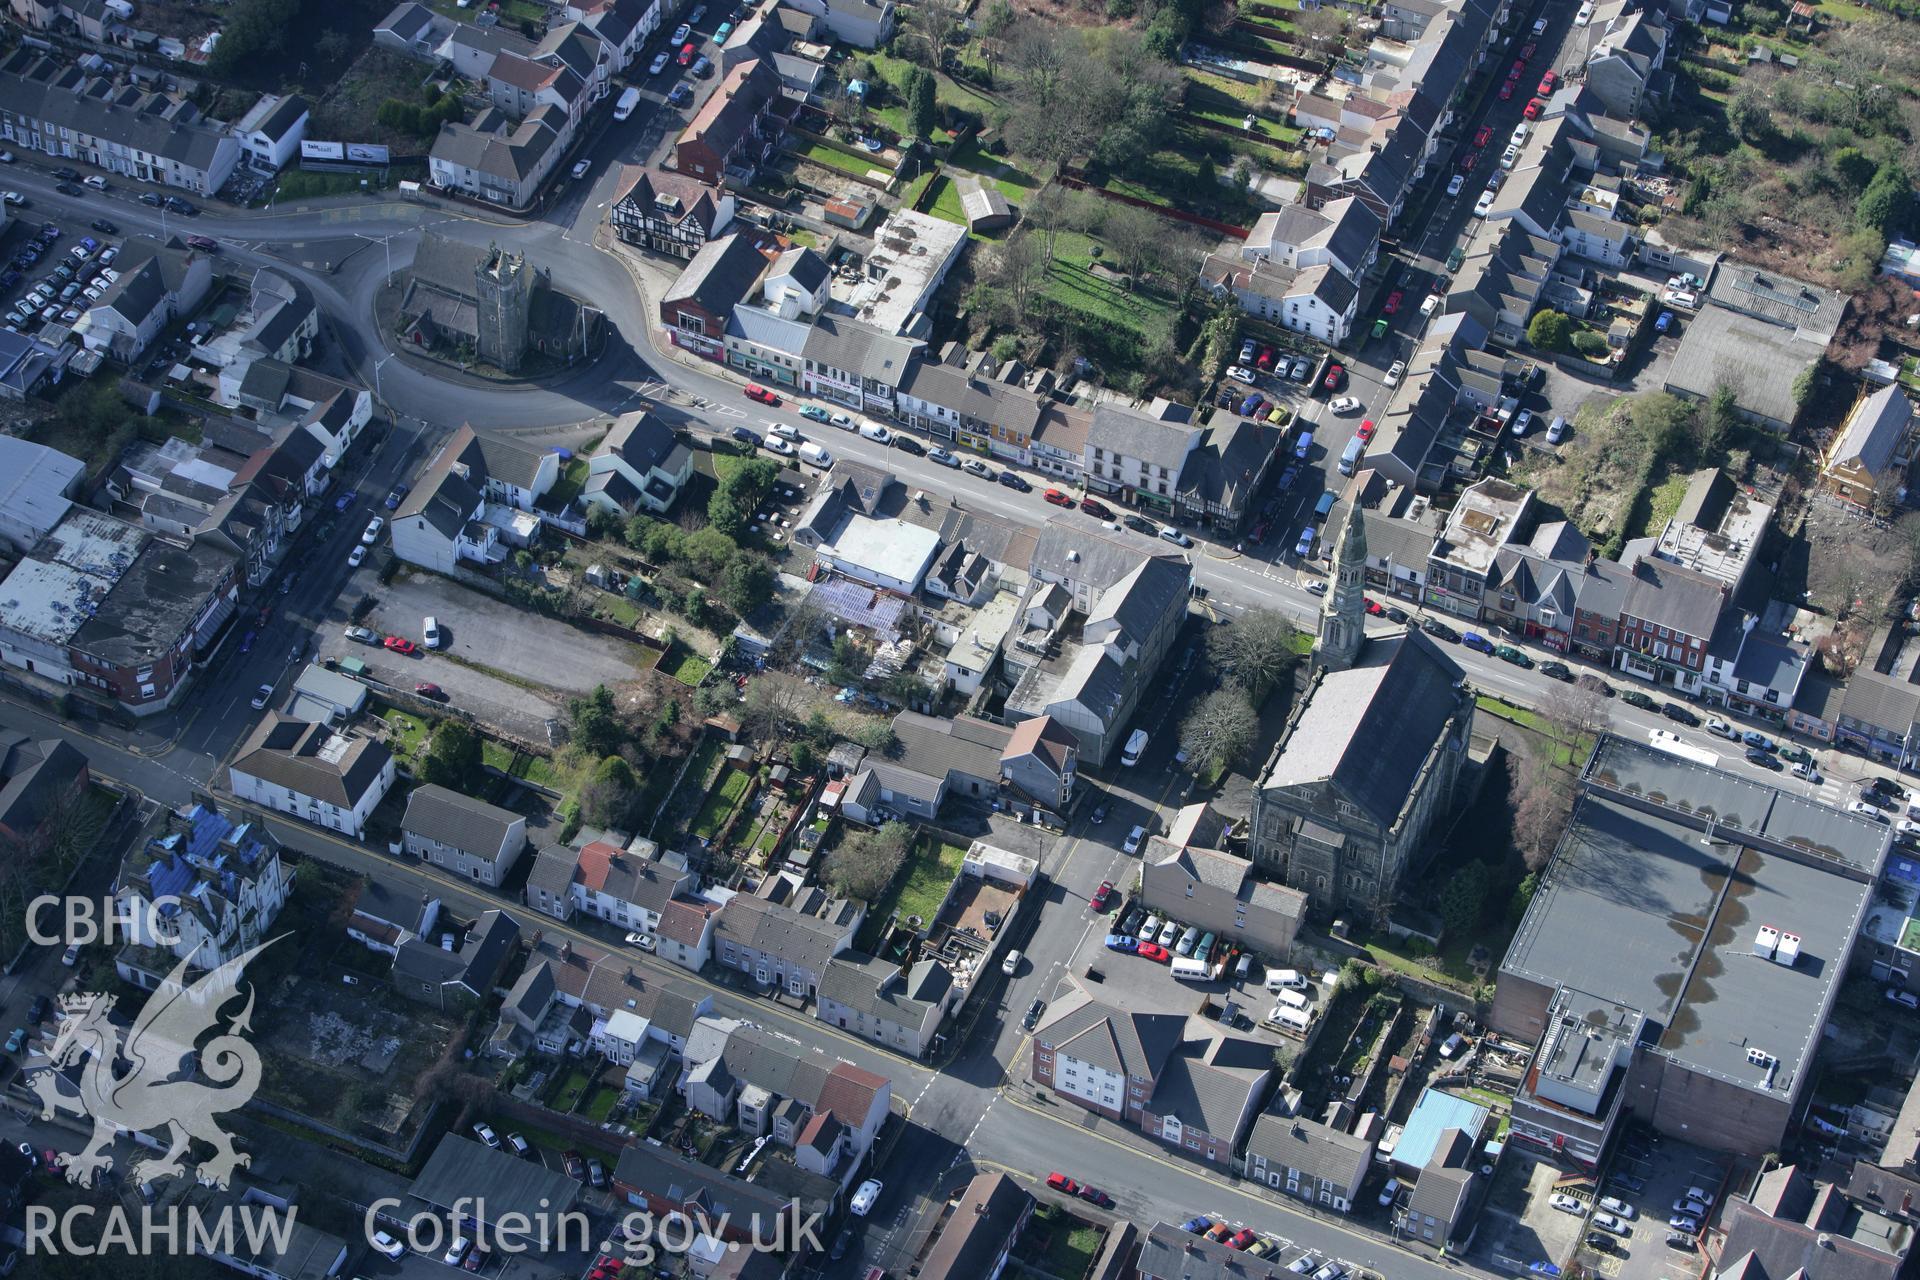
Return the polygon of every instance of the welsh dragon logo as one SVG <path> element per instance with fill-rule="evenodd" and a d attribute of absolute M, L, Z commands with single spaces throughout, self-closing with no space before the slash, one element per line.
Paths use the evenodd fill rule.
<path fill-rule="evenodd" d="M 30 1083 L 41 1099 L 43 1120 L 61 1111 L 93 1119 L 93 1134 L 80 1153 L 66 1155 L 62 1163 L 69 1182 L 90 1186 L 114 1164 L 109 1150 L 118 1132 L 170 1130 L 171 1145 L 162 1157 L 138 1162 L 131 1173 L 141 1184 L 184 1174 L 181 1158 L 194 1138 L 215 1148 L 215 1156 L 199 1165 L 199 1180 L 224 1190 L 238 1167 L 250 1165 L 251 1156 L 238 1152 L 214 1116 L 245 1106 L 261 1084 L 259 1052 L 240 1034 L 249 1031 L 254 992 L 249 985 L 245 1006 L 222 1032 L 200 1046 L 201 1037 L 217 1026 L 221 1008 L 237 996 L 241 973 L 271 940 L 223 963 L 188 986 L 184 980 L 191 956 L 182 959 L 149 998 L 122 1043 L 121 1028 L 110 1019 L 117 999 L 102 992 L 75 993 L 60 998 L 60 1024 L 50 1053 L 51 1067 L 36 1074 Z M 199 1079 L 168 1079 L 180 1070 L 182 1056 L 197 1050 Z M 77 1098 L 61 1073 L 83 1060 Z"/>

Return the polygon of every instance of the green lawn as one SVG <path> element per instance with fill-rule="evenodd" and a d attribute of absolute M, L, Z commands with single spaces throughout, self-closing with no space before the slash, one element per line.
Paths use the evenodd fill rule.
<path fill-rule="evenodd" d="M 753 775 L 742 769 L 728 769 L 723 775 L 718 785 L 708 796 L 692 826 L 692 834 L 710 841 L 715 838 L 748 790 Z"/>
<path fill-rule="evenodd" d="M 971 89 L 954 81 L 945 72 L 936 74 L 936 100 L 941 104 L 956 107 L 982 115 L 988 114 L 995 105 L 991 100 Z M 872 63 L 877 74 L 898 92 L 898 86 L 904 83 L 906 73 L 911 64 L 908 60 L 880 52 L 865 55 L 865 60 Z M 896 129 L 904 135 L 906 129 Z"/>
<path fill-rule="evenodd" d="M 1150 289 L 1138 288 L 1130 293 L 1114 282 L 1091 273 L 1093 240 L 1080 232 L 1062 232 L 1057 236 L 1055 259 L 1047 271 L 1046 296 L 1058 304 L 1102 318 L 1146 336 L 1153 336 L 1175 322 L 1178 300 Z"/>
<path fill-rule="evenodd" d="M 958 184 L 949 176 L 942 174 L 934 179 L 935 184 L 933 196 L 926 210 L 931 215 L 958 225 L 966 225 L 967 220 L 961 202 Z"/>
<path fill-rule="evenodd" d="M 380 705 L 375 714 L 387 723 L 397 736 L 393 744 L 396 754 L 406 758 L 416 757 L 425 746 L 429 735 L 428 724 L 423 718 L 389 706 Z"/>
<path fill-rule="evenodd" d="M 589 477 L 589 463 L 586 458 L 576 456 L 566 463 L 553 487 L 549 492 L 552 502 L 563 509 L 569 507 L 584 489 Z"/>
<path fill-rule="evenodd" d="M 569 790 L 570 781 L 553 761 L 543 756 L 527 753 L 517 753 L 509 747 L 492 739 L 482 739 L 483 762 L 509 776 L 521 778 L 531 783 L 559 791 Z"/>
<path fill-rule="evenodd" d="M 591 1080 L 584 1068 L 574 1067 L 569 1072 L 552 1095 L 549 1105 L 552 1110 L 564 1114 L 570 1113 L 591 1085 Z"/>
<path fill-rule="evenodd" d="M 895 912 L 901 920 L 917 915 L 925 922 L 931 922 L 960 868 L 966 852 L 965 847 L 928 840 L 918 844 L 903 875 L 897 877 L 890 891 L 873 909 L 872 915 L 882 922 Z"/>
<path fill-rule="evenodd" d="M 874 163 L 864 163 L 850 154 L 820 143 L 810 143 L 804 147 L 795 149 L 794 154 L 811 162 L 857 178 L 865 178 L 875 173 L 885 175 L 887 171 L 878 161 L 878 157 L 873 157 Z"/>
<path fill-rule="evenodd" d="M 712 669 L 711 663 L 682 644 L 677 643 L 659 664 L 659 669 L 672 678 L 689 686 L 697 686 Z"/>
<path fill-rule="evenodd" d="M 605 1122 L 619 1100 L 620 1092 L 602 1085 L 596 1085 L 587 1100 L 580 1108 L 578 1114 L 597 1124 Z"/>
<path fill-rule="evenodd" d="M 1650 534 L 1657 537 L 1678 510 L 1687 489 L 1689 476 L 1676 473 L 1651 490 L 1646 499 L 1647 522 L 1628 536 L 1635 537 Z"/>

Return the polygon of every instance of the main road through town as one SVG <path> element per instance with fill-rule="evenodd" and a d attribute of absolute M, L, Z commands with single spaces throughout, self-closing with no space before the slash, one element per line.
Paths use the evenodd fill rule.
<path fill-rule="evenodd" d="M 188 224 L 123 195 L 62 197 L 47 174 L 23 164 L 7 172 L 7 182 L 40 206 L 83 221 L 106 214 L 132 232 L 212 235 L 230 261 L 286 272 L 310 288 L 328 322 L 329 360 L 375 389 L 397 426 L 377 454 L 359 459 L 354 479 L 375 494 L 409 471 L 457 424 L 529 438 L 559 437 L 648 401 L 676 427 L 708 435 L 798 418 L 745 401 L 738 380 L 660 352 L 639 277 L 594 243 L 623 143 L 609 134 L 596 143 L 598 181 L 578 183 L 537 222 L 504 222 L 457 206 L 387 201 L 234 213 L 210 209 Z M 1145 1223 L 1212 1212 L 1395 1277 L 1435 1280 L 1452 1270 L 1250 1187 L 1040 1098 L 1023 1082 L 1025 1039 L 1017 1020 L 1030 998 L 1053 998 L 1086 927 L 1085 897 L 1102 878 L 1120 879 L 1119 819 L 1093 834 L 1080 820 L 1047 854 L 1048 900 L 1027 949 L 1032 962 L 969 1026 L 959 1055 L 936 1072 L 716 986 L 720 1009 L 772 1024 L 820 1051 L 888 1074 L 908 1118 L 882 1172 L 888 1186 L 845 1273 L 869 1264 L 903 1269 L 930 1207 L 960 1180 L 980 1169 L 1004 1169 L 1033 1182 L 1054 1168 L 1097 1182 L 1117 1199 L 1119 1214 Z M 372 319 L 377 295 L 388 286 L 388 261 L 401 272 L 426 228 L 473 243 L 499 242 L 552 273 L 553 284 L 604 311 L 611 329 L 610 349 L 594 364 L 536 387 L 509 388 L 432 371 L 385 350 Z M 249 655 L 226 654 L 180 732 L 169 738 L 59 722 L 15 701 L 0 702 L 0 723 L 35 734 L 82 731 L 95 768 L 170 804 L 209 784 L 253 718 L 245 700 L 256 684 L 286 679 L 308 627 L 340 624 L 335 602 L 353 529 L 342 529 L 333 548 L 312 553 L 270 629 Z M 1267 547 L 1244 554 L 1202 541 L 1185 552 L 1135 532 L 1117 533 L 1146 551 L 1188 555 L 1216 618 L 1271 607 L 1311 626 L 1320 606 L 1300 575 Z M 1026 494 L 857 437 L 822 428 L 833 453 L 885 466 L 906 484 L 1008 521 L 1083 520 L 1041 503 L 1038 488 Z M 440 893 L 456 910 L 494 905 L 473 889 L 305 826 L 273 820 L 271 826 L 295 849 L 352 867 L 377 867 Z M 1167 760 L 1169 735 L 1157 735 L 1153 757 L 1111 790 L 1117 802 L 1143 813 L 1179 802 L 1185 782 Z M 1452 649 L 1477 688 L 1522 704 L 1538 703 L 1551 683 L 1541 674 Z M 1614 728 L 1640 738 L 1654 728 L 1672 728 L 1710 750 L 1714 740 L 1614 702 Z M 1753 771 L 1736 753 L 1724 753 L 1729 768 Z M 1811 790 L 1807 785 L 1768 774 L 1767 782 Z"/>

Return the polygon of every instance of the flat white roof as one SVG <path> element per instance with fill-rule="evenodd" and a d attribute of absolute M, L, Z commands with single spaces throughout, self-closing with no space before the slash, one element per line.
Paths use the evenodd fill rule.
<path fill-rule="evenodd" d="M 890 214 L 874 233 L 874 248 L 864 263 L 862 278 L 844 298 L 860 320 L 896 335 L 905 330 L 916 315 L 925 309 L 928 298 L 965 242 L 967 227 L 903 208 Z"/>
<path fill-rule="evenodd" d="M 848 572 L 888 582 L 905 582 L 911 590 L 918 588 L 940 544 L 939 535 L 934 531 L 894 519 L 876 519 L 855 513 L 849 516 L 831 543 L 822 546 L 821 551 Z"/>

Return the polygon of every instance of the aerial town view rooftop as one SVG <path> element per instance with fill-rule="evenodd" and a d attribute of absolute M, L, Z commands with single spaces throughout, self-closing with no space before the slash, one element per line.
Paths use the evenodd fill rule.
<path fill-rule="evenodd" d="M 49 1280 L 1012 1280 L 1904 1280 L 1920 1212 L 1920 7 L 1888 0 L 9 0 L 0 49 L 0 1275 Z"/>

